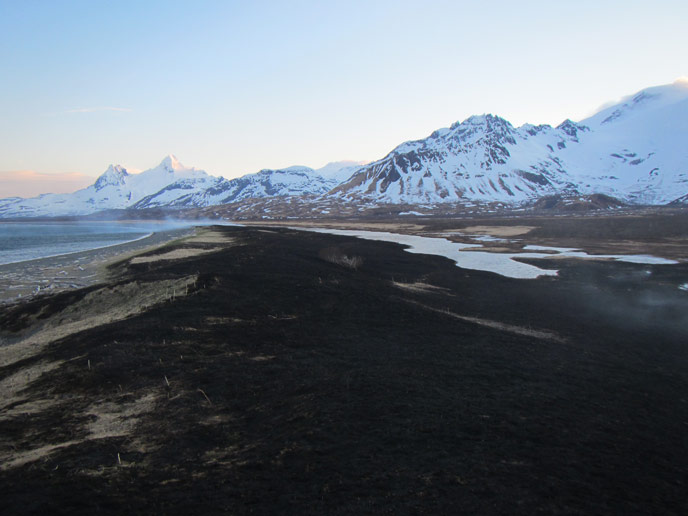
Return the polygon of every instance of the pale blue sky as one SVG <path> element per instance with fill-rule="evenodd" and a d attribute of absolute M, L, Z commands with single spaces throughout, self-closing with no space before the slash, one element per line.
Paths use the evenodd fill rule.
<path fill-rule="evenodd" d="M 383 1 L 310 2 L 152 1 L 75 2 L 0 0 L 0 171 L 30 170 L 42 173 L 80 173 L 98 176 L 111 162 L 142 169 L 156 165 L 166 153 L 175 153 L 182 162 L 225 177 L 296 164 L 318 167 L 336 159 L 374 160 L 405 140 L 419 138 L 473 114 L 495 113 L 518 125 L 526 122 L 557 124 L 567 117 L 583 119 L 604 102 L 688 75 L 688 1 L 541 1 L 423 2 Z"/>

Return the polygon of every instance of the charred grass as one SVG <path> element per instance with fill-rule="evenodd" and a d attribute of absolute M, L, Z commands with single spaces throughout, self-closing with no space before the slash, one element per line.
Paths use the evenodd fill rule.
<path fill-rule="evenodd" d="M 398 245 L 282 229 L 216 228 L 232 240 L 208 243 L 213 252 L 176 259 L 113 264 L 113 280 L 98 289 L 124 284 L 139 285 L 128 297 L 144 296 L 151 285 L 194 278 L 184 294 L 167 297 L 125 317 L 60 336 L 34 354 L 0 367 L 0 381 L 34 367 L 42 373 L 30 377 L 11 406 L 0 409 L 0 484 L 6 514 L 53 513 L 264 514 L 439 513 L 497 514 L 686 513 L 688 468 L 688 353 L 686 349 L 688 296 L 674 287 L 688 272 L 687 266 L 645 266 L 631 264 L 557 261 L 560 277 L 513 281 L 493 274 L 459 269 L 447 259 L 404 253 Z M 36 324 L 50 324 L 92 293 L 93 289 L 46 298 L 12 308 L 1 315 L 4 342 L 20 342 Z M 334 248 L 340 256 L 361 257 L 356 269 L 327 260 Z M 512 328 L 541 332 L 537 338 Z M 478 324 L 473 320 L 497 322 L 502 326 Z"/>

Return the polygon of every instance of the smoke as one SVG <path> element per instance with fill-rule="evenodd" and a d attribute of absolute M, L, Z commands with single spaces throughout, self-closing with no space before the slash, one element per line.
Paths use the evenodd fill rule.
<path fill-rule="evenodd" d="M 584 298 L 580 300 L 581 308 L 596 320 L 605 321 L 613 326 L 630 330 L 656 330 L 658 335 L 663 335 L 676 333 L 688 338 L 688 294 L 680 288 L 683 283 L 677 278 L 674 282 L 669 279 L 655 280 L 645 271 L 632 275 L 624 274 L 612 278 L 613 283 L 600 283 L 597 278 L 585 283 Z"/>

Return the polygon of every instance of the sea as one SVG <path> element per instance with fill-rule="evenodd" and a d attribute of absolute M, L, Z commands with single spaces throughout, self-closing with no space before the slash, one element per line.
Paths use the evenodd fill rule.
<path fill-rule="evenodd" d="M 87 222 L 0 222 L 0 265 L 78 252 L 120 244 L 144 238 L 155 232 L 181 227 L 188 224 L 152 221 L 134 222 L 90 221 Z"/>

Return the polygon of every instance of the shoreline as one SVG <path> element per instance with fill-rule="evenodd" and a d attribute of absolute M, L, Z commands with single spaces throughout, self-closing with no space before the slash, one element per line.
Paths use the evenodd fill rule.
<path fill-rule="evenodd" d="M 89 286 L 105 279 L 105 268 L 109 263 L 123 258 L 128 255 L 137 253 L 163 245 L 173 240 L 193 234 L 198 226 L 188 226 L 182 228 L 178 228 L 151 233 L 145 236 L 129 241 L 91 249 L 29 260 L 0 264 L 0 306 L 31 299 L 44 292 L 54 293 Z"/>
<path fill-rule="evenodd" d="M 57 258 L 65 256 L 103 249 L 131 243 L 148 238 L 154 235 L 156 232 L 149 232 L 141 236 L 133 239 L 95 247 L 82 250 L 72 251 L 44 256 L 42 257 L 18 260 L 4 263 L 0 263 L 0 266 L 18 264 L 52 258 Z"/>
<path fill-rule="evenodd" d="M 518 253 L 527 246 L 532 245 L 554 248 L 570 248 L 587 253 L 591 259 L 604 259 L 605 255 L 633 256 L 638 255 L 648 255 L 682 263 L 688 261 L 688 248 L 685 244 L 685 235 L 682 229 L 688 219 L 688 214 L 661 215 L 651 214 L 646 218 L 618 213 L 593 216 L 564 218 L 553 216 L 535 216 L 479 218 L 460 220 L 449 218 L 402 220 L 339 220 L 241 221 L 247 227 L 263 226 L 277 228 L 370 231 L 392 232 L 403 235 L 445 238 L 459 244 L 480 244 L 487 251 L 494 253 Z"/>

